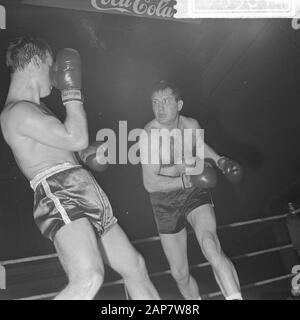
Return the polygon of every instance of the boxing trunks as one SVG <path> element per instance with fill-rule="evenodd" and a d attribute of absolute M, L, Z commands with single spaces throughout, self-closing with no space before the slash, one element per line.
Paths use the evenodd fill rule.
<path fill-rule="evenodd" d="M 173 192 L 154 192 L 150 193 L 150 202 L 151 202 L 158 231 L 161 234 L 172 234 L 177 233 L 183 229 L 184 229 L 187 223 L 186 219 L 189 213 L 196 208 L 201 206 L 205 204 L 209 204 L 213 205 L 211 197 L 209 191 L 198 189 L 200 188 L 190 188 L 190 189 L 171 191 Z"/>
<path fill-rule="evenodd" d="M 53 241 L 58 230 L 65 225 L 70 223 L 75 220 L 82 218 L 87 218 L 95 230 L 97 235 L 101 236 L 111 228 L 117 221 L 114 215 L 109 201 L 105 193 L 100 187 L 91 173 L 84 169 L 79 165 L 75 165 L 71 163 L 64 163 L 55 166 L 40 173 L 33 178 L 29 183 L 34 191 L 34 220 L 43 235 Z"/>

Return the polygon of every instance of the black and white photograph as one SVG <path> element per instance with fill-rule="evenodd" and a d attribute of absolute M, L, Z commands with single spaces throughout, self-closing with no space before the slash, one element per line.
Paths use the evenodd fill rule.
<path fill-rule="evenodd" d="M 0 0 L 0 296 L 0 300 L 103 300 L 98 309 L 99 316 L 111 315 L 127 317 L 165 315 L 199 316 L 205 300 L 300 300 L 300 0 Z M 134 300 L 150 301 L 142 310 L 132 304 Z M 132 307 L 118 308 L 117 300 L 128 304 Z"/>

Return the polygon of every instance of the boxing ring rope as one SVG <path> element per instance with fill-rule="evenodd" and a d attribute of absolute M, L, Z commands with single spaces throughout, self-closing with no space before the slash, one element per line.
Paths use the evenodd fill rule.
<path fill-rule="evenodd" d="M 268 279 L 256 282 L 242 286 L 241 285 L 241 290 L 244 290 L 249 288 L 256 287 L 275 282 L 291 278 L 295 275 L 292 274 L 287 274 L 285 275 Z M 43 299 L 52 298 L 58 293 L 51 293 L 49 294 L 39 295 L 23 298 L 17 299 L 20 300 L 36 300 Z M 200 296 L 205 299 L 208 298 L 212 298 L 223 295 L 221 291 L 216 291 L 218 292 L 213 292 L 208 294 L 204 294 Z"/>
<path fill-rule="evenodd" d="M 287 244 L 289 245 L 279 246 L 275 247 L 243 254 L 231 257 L 228 257 L 232 260 L 236 260 L 246 258 L 252 256 L 256 256 L 264 254 L 288 249 L 293 248 L 293 244 Z M 272 278 L 265 280 L 260 281 L 241 286 L 241 289 L 244 289 L 258 286 L 290 278 L 295 275 L 291 274 L 287 274 L 282 276 Z M 60 292 L 51 293 L 16 299 L 17 300 L 33 300 L 51 298 L 58 294 Z M 124 281 L 121 279 L 115 281 L 104 283 L 102 287 L 109 287 L 115 285 L 123 285 Z M 157 272 L 149 274 L 150 278 L 171 274 L 170 269 L 165 271 Z M 209 266 L 209 262 L 205 262 L 190 266 L 190 269 L 197 269 Z M 211 293 L 201 296 L 204 297 L 210 298 L 221 295 L 223 294 L 220 291 Z"/>
<path fill-rule="evenodd" d="M 11 260 L 0 261 L 0 279 L 2 279 L 0 282 L 0 289 L 5 289 L 5 266 L 12 265 L 10 264 L 26 263 L 57 258 L 57 254 L 50 254 L 44 255 L 30 257 Z M 286 213 L 286 214 L 271 216 L 263 218 L 259 218 L 240 222 L 235 222 L 217 227 L 218 230 L 243 226 L 247 225 L 280 220 L 285 218 L 292 213 Z M 279 251 L 287 249 L 293 248 L 293 244 L 287 244 L 289 245 L 280 246 L 243 254 L 231 257 L 229 259 L 235 260 L 253 256 L 261 255 L 267 253 Z M 291 273 L 286 275 L 246 285 L 241 287 L 242 289 L 265 284 L 270 282 L 277 281 L 291 277 Z M 57 294 L 57 292 L 53 293 L 38 295 L 30 297 L 21 298 L 20 300 L 30 300 L 51 298 Z M 133 245 L 147 243 L 160 240 L 160 236 L 149 237 L 149 238 L 132 241 Z M 124 283 L 123 279 L 104 283 L 102 287 L 106 287 L 121 284 L 123 285 Z M 170 269 L 165 271 L 157 272 L 148 275 L 151 277 L 156 277 L 169 274 L 171 273 Z M 204 262 L 199 264 L 190 266 L 190 269 L 194 269 L 209 266 L 209 262 Z M 220 295 L 221 293 L 220 291 L 206 295 L 208 298 Z M 293 215 L 300 212 L 300 208 L 292 211 Z M 192 229 L 189 234 L 195 233 Z M 125 294 L 127 297 L 127 293 L 125 289 Z"/>
<path fill-rule="evenodd" d="M 217 229 L 220 230 L 228 228 L 231 228 L 243 226 L 252 224 L 265 222 L 274 221 L 286 218 L 290 213 L 280 215 L 272 216 L 264 218 L 259 218 L 240 222 L 236 222 L 224 225 L 218 226 Z M 0 261 L 0 266 L 4 266 L 8 265 L 13 264 L 23 263 L 36 261 L 49 259 L 56 258 L 58 257 L 56 253 L 55 254 L 51 254 L 45 255 L 35 256 L 24 258 L 9 260 Z M 136 240 L 132 241 L 132 244 L 136 245 L 137 244 L 141 244 L 160 240 L 160 236 L 154 236 L 148 238 Z M 300 212 L 300 208 L 294 211 L 293 214 L 299 213 Z M 192 230 L 187 233 L 190 234 L 194 234 L 193 230 Z"/>
<path fill-rule="evenodd" d="M 246 289 L 260 286 L 278 281 L 279 281 L 291 278 L 295 275 L 291 274 L 286 274 L 286 275 L 275 277 L 268 279 L 252 283 L 242 286 L 241 285 L 241 290 L 245 290 Z M 212 298 L 223 295 L 222 294 L 222 292 L 220 291 L 202 295 L 202 298 Z"/>

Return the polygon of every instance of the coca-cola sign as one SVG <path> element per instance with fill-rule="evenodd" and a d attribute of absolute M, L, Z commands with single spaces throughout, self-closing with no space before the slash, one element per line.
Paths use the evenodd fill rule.
<path fill-rule="evenodd" d="M 96 12 L 124 14 L 126 15 L 147 17 L 156 19 L 185 20 L 198 23 L 197 19 L 208 18 L 296 18 L 294 22 L 295 28 L 297 28 L 297 20 L 299 16 L 299 5 L 296 5 L 300 0 L 212 0 L 119 0 L 18 0 L 19 3 L 40 6 Z M 2 14 L 0 6 L 0 15 Z M 8 1 L 13 3 L 13 0 Z"/>
<path fill-rule="evenodd" d="M 163 18 L 172 18 L 176 12 L 175 8 L 176 2 L 175 0 L 91 0 L 91 4 L 94 9 L 101 11 L 117 12 L 125 14 Z"/>

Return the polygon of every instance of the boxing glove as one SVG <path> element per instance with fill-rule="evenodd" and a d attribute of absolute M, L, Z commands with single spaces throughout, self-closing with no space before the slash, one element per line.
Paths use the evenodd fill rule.
<path fill-rule="evenodd" d="M 182 174 L 182 178 L 183 186 L 184 189 L 193 187 L 197 187 L 201 189 L 210 189 L 215 187 L 217 183 L 217 176 L 216 172 L 210 163 L 206 162 L 204 162 L 204 166 L 201 174 L 190 174 L 186 172 Z"/>
<path fill-rule="evenodd" d="M 98 142 L 97 141 L 89 145 L 87 149 L 83 150 L 78 153 L 83 163 L 89 168 L 94 171 L 101 172 L 105 171 L 108 167 L 109 163 L 107 162 L 109 161 L 107 155 L 108 150 L 108 146 L 106 142 Z"/>
<path fill-rule="evenodd" d="M 62 101 L 65 106 L 68 102 L 75 101 L 83 102 L 83 97 L 81 91 L 81 61 L 79 53 L 75 50 L 70 48 L 64 48 L 58 52 L 55 62 L 52 69 L 52 78 L 53 86 L 61 91 Z"/>
<path fill-rule="evenodd" d="M 222 172 L 230 182 L 234 183 L 238 183 L 242 178 L 242 169 L 240 165 L 237 162 L 226 157 L 221 157 L 217 162 L 217 166 Z"/>

